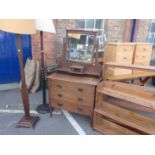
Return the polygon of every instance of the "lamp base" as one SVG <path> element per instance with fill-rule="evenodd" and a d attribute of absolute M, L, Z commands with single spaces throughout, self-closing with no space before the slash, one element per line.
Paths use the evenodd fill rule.
<path fill-rule="evenodd" d="M 30 118 L 25 118 L 25 116 L 18 122 L 17 127 L 30 128 L 34 128 L 36 124 L 39 120 L 39 117 L 37 116 L 30 116 Z"/>
<path fill-rule="evenodd" d="M 50 113 L 50 111 L 49 104 L 42 104 L 38 106 L 37 105 L 36 111 L 41 114 L 45 114 Z"/>

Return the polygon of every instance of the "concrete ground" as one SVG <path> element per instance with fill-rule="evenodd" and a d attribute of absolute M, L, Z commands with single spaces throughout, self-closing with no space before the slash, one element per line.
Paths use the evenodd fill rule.
<path fill-rule="evenodd" d="M 39 114 L 35 111 L 35 109 L 38 105 L 42 103 L 42 96 L 41 91 L 40 91 L 35 94 L 30 94 L 30 108 L 33 115 L 37 115 L 40 117 L 40 121 L 39 121 L 34 129 L 28 128 L 16 128 L 16 123 L 22 118 L 23 114 L 23 108 L 19 90 L 18 89 L 14 89 L 12 90 L 0 91 L 0 135 L 78 135 L 80 134 L 85 135 L 83 134 L 90 135 L 97 135 L 101 134 L 93 130 L 92 129 L 90 125 L 90 121 L 89 117 L 88 117 L 73 113 L 70 113 L 66 111 L 62 111 L 58 109 L 55 110 L 52 117 L 48 114 L 43 115 Z"/>

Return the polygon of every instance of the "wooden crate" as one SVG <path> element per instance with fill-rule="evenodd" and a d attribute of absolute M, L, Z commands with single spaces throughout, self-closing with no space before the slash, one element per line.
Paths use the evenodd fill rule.
<path fill-rule="evenodd" d="M 104 63 L 111 62 L 118 62 L 124 64 L 132 64 L 133 57 L 134 51 L 134 45 L 131 43 L 107 43 L 105 44 L 104 59 Z M 113 69 L 114 68 L 109 68 L 107 71 L 107 75 L 114 76 L 119 75 L 123 75 L 132 74 L 132 70 L 126 69 L 121 69 L 117 68 Z"/>
<path fill-rule="evenodd" d="M 135 43 L 135 47 L 133 60 L 133 64 L 145 66 L 149 66 L 150 64 L 151 57 L 152 53 L 152 44 L 148 43 Z M 133 74 L 142 73 L 142 71 L 133 70 Z"/>

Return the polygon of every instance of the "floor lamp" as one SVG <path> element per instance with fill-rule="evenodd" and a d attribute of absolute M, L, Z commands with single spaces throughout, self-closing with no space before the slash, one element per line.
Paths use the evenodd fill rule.
<path fill-rule="evenodd" d="M 39 119 L 39 117 L 37 116 L 30 116 L 29 100 L 29 96 L 27 87 L 25 79 L 24 66 L 23 62 L 22 45 L 21 41 L 20 34 L 31 34 L 35 33 L 35 20 L 23 19 L 3 19 L 5 20 L 0 20 L 0 29 L 7 32 L 15 33 L 16 35 L 16 42 L 18 50 L 18 55 L 20 70 L 21 79 L 22 83 L 21 88 L 21 95 L 23 103 L 24 111 L 24 117 L 18 122 L 17 127 L 34 127 L 37 122 Z"/>
<path fill-rule="evenodd" d="M 45 19 L 40 19 L 36 20 L 36 29 L 40 31 L 40 39 L 41 47 L 40 45 L 41 49 L 40 48 L 41 52 L 41 77 L 42 91 L 43 103 L 41 105 L 37 106 L 36 110 L 37 110 L 38 113 L 45 114 L 50 112 L 49 104 L 46 103 L 46 78 L 45 71 L 46 73 L 45 69 L 44 54 L 43 33 L 46 32 L 52 33 L 56 33 L 54 26 L 53 21 L 52 19 L 47 20 Z"/>

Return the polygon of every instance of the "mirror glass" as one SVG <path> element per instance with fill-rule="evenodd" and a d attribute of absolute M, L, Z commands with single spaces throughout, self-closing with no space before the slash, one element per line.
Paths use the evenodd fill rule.
<path fill-rule="evenodd" d="M 92 63 L 92 59 L 94 51 L 93 52 L 94 48 L 94 44 L 95 36 L 91 34 L 86 34 L 82 32 L 68 32 L 67 35 L 67 58 L 69 61 L 73 61 L 87 63 Z"/>

